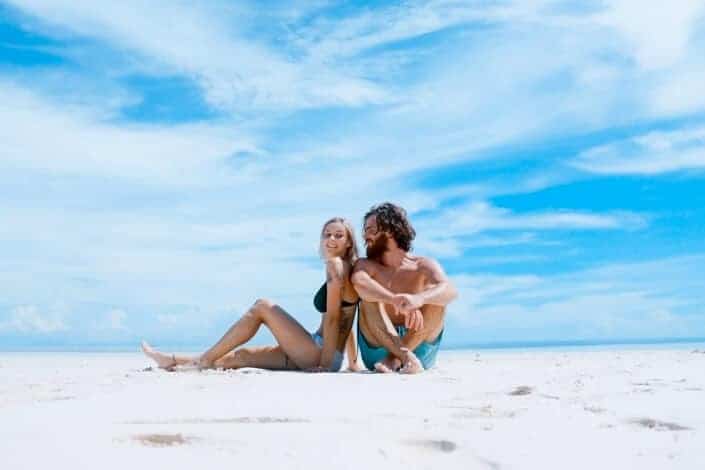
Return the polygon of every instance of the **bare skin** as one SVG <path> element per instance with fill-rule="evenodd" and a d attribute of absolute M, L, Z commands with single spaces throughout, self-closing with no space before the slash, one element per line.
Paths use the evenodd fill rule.
<path fill-rule="evenodd" d="M 143 346 L 144 353 L 156 362 L 159 367 L 170 370 L 179 366 L 196 367 L 200 369 L 217 368 L 226 368 L 257 367 L 275 370 L 297 369 L 307 369 L 318 365 L 320 360 L 320 350 L 307 331 L 292 317 L 280 307 L 265 299 L 259 299 L 239 320 L 235 322 L 219 341 L 204 353 L 196 357 L 165 354 Z M 277 341 L 278 345 L 269 347 L 250 347 L 235 349 L 252 338 L 263 324 L 267 326 Z"/>
<path fill-rule="evenodd" d="M 359 320 L 361 332 L 372 347 L 383 347 L 389 351 L 389 355 L 374 366 L 378 372 L 419 373 L 424 368 L 412 352 L 423 342 L 434 342 L 442 331 L 446 305 L 456 298 L 457 293 L 439 263 L 428 257 L 415 256 L 399 248 L 391 234 L 378 229 L 375 216 L 371 216 L 365 222 L 365 242 L 369 247 L 379 239 L 386 240 L 385 249 L 379 260 L 361 259 L 356 263 L 352 278 L 353 283 L 362 300 Z M 408 330 L 407 334 L 400 338 L 395 327 L 403 324 Z"/>
<path fill-rule="evenodd" d="M 348 371 L 355 372 L 360 372 L 366 369 L 360 365 L 359 361 L 359 357 L 357 345 L 356 335 L 354 331 L 351 331 L 348 336 L 345 347 L 345 351 L 347 356 L 348 362 Z"/>
<path fill-rule="evenodd" d="M 341 307 L 342 299 L 357 302 L 357 295 L 350 280 L 350 262 L 341 258 L 352 244 L 342 223 L 332 221 L 323 228 L 321 240 L 321 251 L 326 257 L 326 274 L 327 306 L 318 331 L 323 339 L 323 347 L 319 347 L 305 328 L 280 306 L 266 299 L 257 300 L 244 315 L 233 324 L 218 342 L 199 356 L 182 356 L 159 352 L 146 343 L 142 343 L 142 351 L 161 368 L 168 370 L 183 368 L 207 369 L 212 368 L 235 369 L 245 367 L 254 367 L 275 370 L 302 370 L 319 371 L 330 370 L 336 351 L 343 351 L 354 319 L 355 307 Z M 252 338 L 263 324 L 270 330 L 277 341 L 277 345 L 260 347 L 240 347 Z"/>

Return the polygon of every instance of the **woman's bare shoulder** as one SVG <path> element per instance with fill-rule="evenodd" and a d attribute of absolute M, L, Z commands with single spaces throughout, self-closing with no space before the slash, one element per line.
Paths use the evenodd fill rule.
<path fill-rule="evenodd" d="M 337 284 L 342 284 L 348 276 L 345 274 L 349 273 L 349 266 L 346 270 L 346 262 L 339 257 L 334 257 L 326 260 L 326 270 L 327 282 L 331 282 Z"/>

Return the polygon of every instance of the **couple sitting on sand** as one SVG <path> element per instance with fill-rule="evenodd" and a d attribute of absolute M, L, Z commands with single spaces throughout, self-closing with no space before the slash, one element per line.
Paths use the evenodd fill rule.
<path fill-rule="evenodd" d="M 204 368 L 233 368 L 252 367 L 277 370 L 338 371 L 341 367 L 344 349 L 350 333 L 358 304 L 360 309 L 357 335 L 362 361 L 368 369 L 380 372 L 418 373 L 434 365 L 443 332 L 445 308 L 458 295 L 438 262 L 430 258 L 409 254 L 415 234 L 404 209 L 390 203 L 383 203 L 372 208 L 364 217 L 364 235 L 367 258 L 358 259 L 356 242 L 352 226 L 343 218 L 333 218 L 326 222 L 321 232 L 320 251 L 325 260 L 326 281 L 314 296 L 314 306 L 323 316 L 317 332 L 311 334 L 295 319 L 277 304 L 261 298 L 235 323 L 215 345 L 198 357 L 186 357 L 162 353 L 143 343 L 142 350 L 162 368 L 172 370 L 180 366 Z M 240 347 L 254 336 L 262 324 L 270 329 L 278 344 L 264 347 Z"/>

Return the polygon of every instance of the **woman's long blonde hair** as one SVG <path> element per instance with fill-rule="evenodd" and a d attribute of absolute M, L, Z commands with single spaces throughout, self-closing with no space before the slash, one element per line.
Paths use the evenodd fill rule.
<path fill-rule="evenodd" d="M 324 223 L 321 230 L 320 238 L 322 241 L 325 230 L 328 225 L 335 222 L 341 223 L 344 227 L 350 244 L 343 257 L 343 259 L 352 265 L 356 262 L 359 257 L 357 243 L 353 227 L 351 223 L 346 219 L 342 217 L 333 217 Z M 319 242 L 319 252 L 322 257 L 323 255 L 322 247 Z"/>

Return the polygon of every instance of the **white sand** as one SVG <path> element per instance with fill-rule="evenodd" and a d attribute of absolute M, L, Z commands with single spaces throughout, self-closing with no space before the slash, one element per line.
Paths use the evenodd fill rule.
<path fill-rule="evenodd" d="M 138 354 L 0 354 L 0 469 L 123 469 L 268 468 L 343 469 L 391 468 L 476 469 L 702 469 L 705 455 L 705 354 L 689 350 L 534 352 L 441 352 L 439 367 L 418 376 L 363 374 L 311 374 L 252 370 L 173 373 L 143 370 L 150 362 Z"/>

